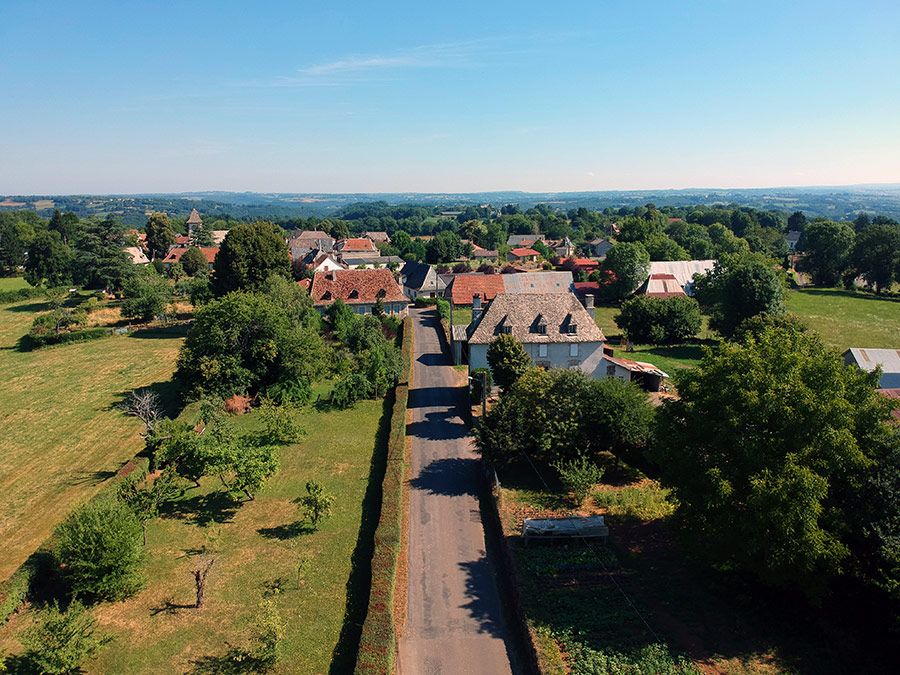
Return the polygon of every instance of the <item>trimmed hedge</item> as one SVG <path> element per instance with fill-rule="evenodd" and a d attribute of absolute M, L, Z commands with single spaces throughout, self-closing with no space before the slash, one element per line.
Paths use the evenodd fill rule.
<path fill-rule="evenodd" d="M 0 625 L 4 624 L 9 618 L 25 601 L 30 591 L 32 583 L 40 568 L 38 554 L 34 554 L 16 570 L 10 578 L 0 584 Z"/>
<path fill-rule="evenodd" d="M 8 304 L 34 298 L 45 297 L 46 289 L 39 287 L 27 287 L 20 289 L 0 292 L 0 304 Z"/>
<path fill-rule="evenodd" d="M 394 603 L 403 530 L 404 499 L 406 464 L 405 441 L 406 419 L 413 349 L 413 326 L 411 317 L 404 319 L 402 331 L 402 371 L 395 389 L 395 401 L 391 417 L 386 466 L 382 487 L 382 500 L 378 524 L 374 536 L 374 548 L 371 567 L 372 575 L 367 615 L 363 624 L 355 672 L 360 675 L 376 673 L 387 675 L 393 674 L 397 643 L 397 631 L 394 614 Z"/>
<path fill-rule="evenodd" d="M 69 332 L 65 332 L 58 334 L 48 334 L 39 336 L 35 336 L 28 334 L 20 338 L 18 342 L 18 349 L 21 351 L 30 351 L 44 347 L 70 343 L 87 341 L 102 338 L 113 334 L 110 328 L 99 327 Z"/>

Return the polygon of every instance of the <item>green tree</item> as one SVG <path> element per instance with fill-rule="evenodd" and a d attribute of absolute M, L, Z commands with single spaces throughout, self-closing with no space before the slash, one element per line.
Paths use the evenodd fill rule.
<path fill-rule="evenodd" d="M 450 230 L 445 230 L 436 234 L 426 245 L 425 260 L 430 264 L 456 261 L 462 254 L 462 243 L 458 234 Z"/>
<path fill-rule="evenodd" d="M 141 568 L 144 556 L 142 543 L 143 529 L 139 519 L 129 507 L 115 499 L 93 500 L 73 513 L 57 528 L 54 554 L 62 569 L 64 577 L 75 597 L 103 600 L 117 600 L 129 596 L 138 590 L 143 583 Z"/>
<path fill-rule="evenodd" d="M 130 257 L 124 252 L 123 247 L 127 245 L 126 236 L 127 227 L 116 219 L 109 217 L 105 219 L 90 218 L 82 222 L 74 242 L 75 256 L 73 272 L 75 283 L 88 288 L 116 291 L 122 288 L 124 282 L 131 274 L 134 267 Z"/>
<path fill-rule="evenodd" d="M 27 222 L 18 218 L 12 213 L 0 213 L 0 275 L 7 275 L 15 273 L 17 269 L 26 262 L 26 252 L 35 234 L 35 228 Z"/>
<path fill-rule="evenodd" d="M 624 302 L 619 313 L 615 318 L 615 322 L 627 335 L 629 339 L 636 342 L 657 344 L 682 342 L 695 336 L 700 330 L 702 319 L 699 305 L 695 299 L 684 296 L 677 296 L 669 298 L 657 298 L 644 295 L 638 295 Z"/>
<path fill-rule="evenodd" d="M 718 331 L 725 337 L 730 337 L 744 320 L 761 313 L 780 314 L 784 313 L 783 294 L 783 282 L 769 260 L 758 254 L 728 255 L 716 262 L 712 271 L 705 275 L 697 276 L 693 286 L 696 298 L 710 313 L 710 327 Z"/>
<path fill-rule="evenodd" d="M 690 253 L 671 238 L 664 234 L 658 233 L 648 238 L 642 242 L 650 257 L 650 261 L 666 261 L 687 260 L 691 259 Z"/>
<path fill-rule="evenodd" d="M 170 222 L 166 213 L 158 212 L 153 212 L 148 217 L 145 227 L 145 231 L 147 238 L 147 246 L 152 259 L 163 259 L 171 247 L 175 243 L 177 235 Z"/>
<path fill-rule="evenodd" d="M 504 391 L 508 390 L 532 365 L 531 359 L 520 342 L 511 335 L 501 333 L 489 346 L 487 352 L 487 360 L 490 367 L 494 382 Z"/>
<path fill-rule="evenodd" d="M 704 556 L 725 567 L 753 572 L 768 582 L 813 588 L 838 572 L 849 556 L 847 498 L 857 494 L 887 433 L 888 408 L 874 390 L 878 375 L 845 367 L 841 356 L 825 346 L 818 334 L 772 325 L 746 337 L 745 343 L 723 343 L 716 352 L 707 351 L 699 367 L 675 375 L 680 398 L 665 403 L 660 414 L 655 454 L 665 484 L 672 487 L 678 523 Z"/>
<path fill-rule="evenodd" d="M 49 286 L 60 286 L 72 284 L 72 269 L 74 258 L 73 252 L 63 241 L 58 232 L 44 231 L 38 231 L 27 250 L 27 258 L 25 262 L 25 280 L 33 286 L 39 286 L 45 283 Z"/>
<path fill-rule="evenodd" d="M 334 495 L 327 493 L 321 485 L 315 481 L 308 481 L 305 486 L 307 494 L 298 498 L 297 502 L 303 510 L 306 518 L 310 523 L 313 529 L 317 530 L 321 522 L 326 518 L 331 515 L 334 504 L 336 500 Z"/>
<path fill-rule="evenodd" d="M 797 247 L 806 254 L 802 261 L 802 269 L 811 273 L 814 284 L 824 286 L 834 286 L 838 284 L 844 271 L 849 263 L 849 255 L 854 243 L 855 233 L 852 227 L 846 224 L 829 221 L 815 221 L 808 224 L 801 235 Z"/>
<path fill-rule="evenodd" d="M 314 382 L 323 371 L 327 354 L 327 349 L 318 331 L 302 324 L 300 318 L 261 293 L 233 293 L 209 303 L 197 310 L 194 321 L 179 354 L 176 377 L 192 395 L 215 394 L 224 397 L 243 392 L 256 393 L 277 382 L 304 378 Z"/>
<path fill-rule="evenodd" d="M 81 672 L 80 665 L 95 654 L 111 639 L 98 633 L 96 620 L 81 603 L 76 600 L 70 603 L 66 611 L 62 611 L 55 602 L 36 612 L 32 624 L 23 631 L 21 641 L 25 651 L 22 658 L 34 672 L 56 674 Z"/>
<path fill-rule="evenodd" d="M 607 285 L 601 287 L 601 291 L 611 299 L 618 300 L 624 299 L 636 290 L 649 277 L 650 257 L 643 245 L 639 243 L 619 242 L 610 248 L 600 270 L 611 276 L 612 281 Z"/>
<path fill-rule="evenodd" d="M 865 278 L 868 284 L 875 287 L 878 293 L 889 287 L 894 279 L 900 282 L 900 224 L 873 224 L 862 230 L 856 236 L 856 242 L 850 254 L 850 261 L 856 272 Z"/>
<path fill-rule="evenodd" d="M 807 217 L 800 211 L 794 211 L 788 218 L 787 224 L 790 231 L 804 231 L 807 223 Z"/>
<path fill-rule="evenodd" d="M 556 462 L 554 466 L 558 473 L 564 490 L 572 496 L 576 507 L 580 507 L 588 496 L 595 485 L 600 482 L 604 473 L 604 469 L 588 458 L 583 455 L 575 459 L 566 461 L 564 460 Z"/>
<path fill-rule="evenodd" d="M 291 277 L 290 257 L 281 229 L 272 223 L 264 221 L 252 223 L 241 223 L 228 232 L 215 259 L 213 271 L 212 288 L 215 295 L 221 296 L 236 290 L 258 290 L 271 275 Z"/>
<path fill-rule="evenodd" d="M 174 295 L 173 287 L 168 280 L 158 275 L 153 268 L 149 266 L 134 273 L 124 284 L 123 290 L 125 298 L 122 304 L 122 313 L 125 318 L 149 321 L 164 314 Z"/>
<path fill-rule="evenodd" d="M 198 247 L 190 247 L 182 256 L 180 261 L 185 273 L 189 276 L 193 277 L 198 275 L 204 275 L 208 274 L 209 270 L 207 258 Z"/>
<path fill-rule="evenodd" d="M 75 240 L 81 223 L 75 214 L 70 212 L 62 213 L 56 208 L 47 226 L 48 230 L 57 232 L 60 236 L 64 243 L 68 244 Z"/>

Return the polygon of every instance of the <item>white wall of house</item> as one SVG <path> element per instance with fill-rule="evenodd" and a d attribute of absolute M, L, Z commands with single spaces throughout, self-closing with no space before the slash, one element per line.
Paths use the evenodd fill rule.
<path fill-rule="evenodd" d="M 603 342 L 583 342 L 581 343 L 526 343 L 522 345 L 535 365 L 550 368 L 578 368 L 593 378 L 606 377 L 605 369 L 600 369 L 599 364 L 602 358 Z M 487 353 L 489 345 L 483 344 L 469 344 L 469 371 L 479 368 L 488 368 Z"/>

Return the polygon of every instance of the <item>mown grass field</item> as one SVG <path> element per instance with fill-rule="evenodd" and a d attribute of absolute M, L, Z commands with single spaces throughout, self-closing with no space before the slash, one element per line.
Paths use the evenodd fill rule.
<path fill-rule="evenodd" d="M 834 289 L 809 289 L 789 290 L 786 295 L 786 303 L 788 310 L 800 316 L 807 325 L 821 334 L 826 343 L 843 352 L 849 347 L 900 348 L 900 301 L 880 298 L 872 294 Z"/>
<path fill-rule="evenodd" d="M 370 552 L 364 547 L 354 556 L 361 529 L 370 534 L 374 524 L 369 479 L 376 446 L 382 459 L 387 430 L 380 425 L 386 407 L 384 401 L 364 401 L 348 411 L 301 410 L 296 415 L 307 434 L 299 443 L 280 446 L 280 470 L 252 500 L 237 504 L 224 497 L 218 478 L 202 478 L 200 489 L 192 487 L 159 518 L 149 522 L 147 536 L 146 587 L 125 602 L 99 604 L 94 610 L 101 628 L 113 641 L 85 669 L 89 672 L 189 672 L 206 668 L 228 668 L 223 658 L 230 647 L 246 647 L 259 604 L 266 596 L 274 598 L 287 630 L 278 672 L 301 673 L 349 672 L 354 664 L 357 633 L 369 596 L 366 576 L 350 576 L 353 569 L 364 572 Z M 307 480 L 319 481 L 336 499 L 333 516 L 312 532 L 292 500 L 303 494 Z M 207 581 L 205 608 L 195 609 L 193 571 L 203 557 L 216 559 Z M 0 630 L 0 650 L 18 651 L 16 635 L 30 620 L 26 611 Z M 259 422 L 255 414 L 231 419 L 238 428 L 251 429 Z M 364 504 L 368 504 L 366 523 L 361 526 Z M 195 406 L 183 413 L 187 419 Z"/>
<path fill-rule="evenodd" d="M 140 423 L 111 408 L 131 389 L 165 382 L 171 378 L 181 338 L 157 334 L 155 338 L 114 336 L 94 341 L 57 346 L 31 352 L 16 351 L 16 341 L 27 332 L 34 317 L 47 307 L 39 301 L 32 300 L 0 307 L 0 481 L 0 579 L 5 579 L 28 557 L 74 507 L 91 496 L 124 463 L 141 450 Z M 19 279 L 0 279 L 0 290 L 12 290 L 26 285 Z"/>

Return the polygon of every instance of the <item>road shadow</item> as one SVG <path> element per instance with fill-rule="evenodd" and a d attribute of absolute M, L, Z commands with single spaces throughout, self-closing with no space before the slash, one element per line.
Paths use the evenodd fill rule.
<path fill-rule="evenodd" d="M 469 434 L 468 428 L 462 420 L 460 415 L 453 411 L 440 412 L 436 411 L 427 413 L 424 420 L 407 424 L 407 436 L 427 440 L 454 440 L 464 438 Z M 457 421 L 451 421 L 454 417 Z"/>
<path fill-rule="evenodd" d="M 476 495 L 478 464 L 478 460 L 466 458 L 444 458 L 435 460 L 424 466 L 419 474 L 409 482 L 412 489 L 421 490 L 433 495 L 450 496 Z"/>
<path fill-rule="evenodd" d="M 452 365 L 449 359 L 442 353 L 427 353 L 419 356 L 416 360 L 420 363 L 427 366 L 447 366 Z"/>
<path fill-rule="evenodd" d="M 408 409 L 413 409 L 429 407 L 459 407 L 463 394 L 463 388 L 457 387 L 442 386 L 440 387 L 426 387 L 414 388 L 409 392 Z"/>
<path fill-rule="evenodd" d="M 499 597 L 495 585 L 493 569 L 487 557 L 484 555 L 477 560 L 462 562 L 457 565 L 466 573 L 466 596 L 471 599 L 463 606 L 478 623 L 479 631 L 506 640 L 506 632 L 502 621 Z"/>

